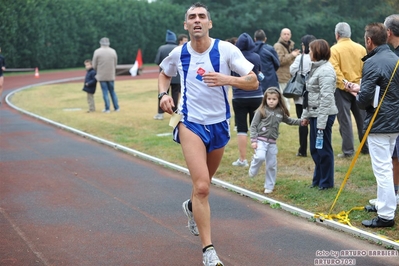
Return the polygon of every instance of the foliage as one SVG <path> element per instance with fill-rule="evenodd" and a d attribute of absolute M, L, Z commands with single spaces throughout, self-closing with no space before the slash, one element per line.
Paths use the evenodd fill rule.
<path fill-rule="evenodd" d="M 53 69 L 73 67 L 80 67 L 85 59 L 91 58 L 94 50 L 99 47 L 100 38 L 106 36 L 110 38 L 111 45 L 118 53 L 118 64 L 130 64 L 134 62 L 137 50 L 141 47 L 145 63 L 152 63 L 158 47 L 164 43 L 166 30 L 169 29 L 179 34 L 184 32 L 183 25 L 185 10 L 195 1 L 177 0 L 160 0 L 151 2 L 135 0 L 68 0 L 16 0 L 3 2 L 0 8 L 1 26 L 0 46 L 9 68 L 39 67 L 41 69 Z M 252 35 L 259 28 L 264 29 L 268 37 L 268 43 L 273 44 L 278 40 L 281 29 L 287 27 L 292 30 L 294 42 L 299 46 L 301 36 L 309 33 L 326 40 L 332 45 L 334 41 L 334 28 L 337 22 L 346 21 L 352 26 L 352 39 L 363 44 L 363 28 L 368 23 L 378 21 L 382 22 L 385 17 L 393 13 L 399 13 L 399 4 L 393 0 L 375 1 L 369 0 L 357 1 L 345 0 L 339 1 L 317 0 L 267 0 L 263 1 L 251 0 L 244 1 L 232 0 L 208 1 L 202 1 L 209 6 L 214 27 L 211 31 L 211 37 L 226 39 L 246 32 Z"/>

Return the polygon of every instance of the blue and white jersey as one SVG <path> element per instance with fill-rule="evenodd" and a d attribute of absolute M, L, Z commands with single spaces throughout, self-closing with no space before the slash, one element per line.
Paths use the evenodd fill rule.
<path fill-rule="evenodd" d="M 181 97 L 179 104 L 178 111 L 183 115 L 182 120 L 205 125 L 209 125 L 219 123 L 231 117 L 228 99 L 228 94 L 229 86 L 208 87 L 202 80 L 202 74 L 210 72 L 218 72 L 227 75 L 231 75 L 231 70 L 242 76 L 249 74 L 253 68 L 253 64 L 248 61 L 237 47 L 230 43 L 216 39 L 211 39 L 211 44 L 208 50 L 203 53 L 198 53 L 191 48 L 191 41 L 181 46 L 176 47 L 162 62 L 160 65 L 166 75 L 171 77 L 176 76 L 179 72 L 181 79 Z"/>

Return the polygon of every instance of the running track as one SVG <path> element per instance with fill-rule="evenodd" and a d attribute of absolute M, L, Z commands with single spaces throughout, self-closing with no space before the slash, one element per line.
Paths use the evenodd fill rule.
<path fill-rule="evenodd" d="M 186 227 L 187 221 L 181 209 L 181 203 L 190 196 L 191 182 L 187 175 L 135 157 L 24 115 L 8 106 L 3 102 L 0 111 L 0 265 L 74 265 L 145 265 L 202 265 L 200 238 L 191 235 Z M 317 251 L 370 250 L 385 250 L 382 247 L 303 219 L 219 187 L 213 186 L 210 198 L 212 213 L 213 240 L 219 255 L 225 265 L 249 266 L 254 265 L 314 265 Z M 84 70 L 43 74 L 36 80 L 32 74 L 5 78 L 5 89 L 3 96 L 17 88 L 36 83 L 74 77 L 84 76 Z M 356 265 L 398 265 L 398 257 L 349 257 L 356 260 Z M 144 74 L 138 78 L 154 78 L 154 74 Z"/>

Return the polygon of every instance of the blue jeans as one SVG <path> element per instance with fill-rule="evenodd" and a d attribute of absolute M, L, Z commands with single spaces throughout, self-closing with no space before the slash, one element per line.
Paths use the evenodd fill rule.
<path fill-rule="evenodd" d="M 110 110 L 110 103 L 108 93 L 108 91 L 111 96 L 111 99 L 115 110 L 119 110 L 118 99 L 114 90 L 114 81 L 100 81 L 103 97 L 105 105 L 105 110 Z"/>
<path fill-rule="evenodd" d="M 315 146 L 316 142 L 317 126 L 317 118 L 310 118 L 310 152 L 315 164 L 312 185 L 321 187 L 326 188 L 330 188 L 334 187 L 334 157 L 332 145 L 332 128 L 336 115 L 329 115 L 325 129 L 323 131 L 323 145 L 322 149 L 316 149 Z"/>

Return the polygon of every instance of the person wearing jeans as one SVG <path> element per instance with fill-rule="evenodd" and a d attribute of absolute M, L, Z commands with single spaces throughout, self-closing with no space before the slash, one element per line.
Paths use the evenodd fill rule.
<path fill-rule="evenodd" d="M 116 73 L 117 59 L 117 54 L 115 50 L 110 47 L 110 42 L 108 38 L 104 37 L 100 40 L 101 47 L 95 50 L 93 56 L 92 63 L 94 68 L 96 72 L 96 78 L 100 83 L 103 95 L 105 106 L 103 113 L 110 113 L 110 105 L 108 93 L 110 94 L 115 111 L 119 111 L 118 99 L 115 92 L 114 83 Z"/>
<path fill-rule="evenodd" d="M 333 150 L 331 142 L 332 127 L 338 110 L 336 106 L 334 94 L 336 81 L 336 74 L 332 64 L 328 61 L 331 55 L 329 45 L 324 39 L 317 39 L 309 43 L 309 54 L 311 61 L 311 65 L 306 84 L 306 91 L 304 94 L 302 119 L 307 119 L 310 123 L 310 149 L 311 155 L 315 164 L 312 183 L 310 187 L 319 187 L 319 191 L 334 187 L 334 161 Z M 316 140 L 317 130 L 323 131 L 323 144 L 321 149 L 315 148 Z"/>
<path fill-rule="evenodd" d="M 311 155 L 315 163 L 315 168 L 313 176 L 312 186 L 319 186 L 319 189 L 323 189 L 330 188 L 334 187 L 334 155 L 332 145 L 332 129 L 335 119 L 336 115 L 329 115 L 327 121 L 326 125 L 323 131 L 323 149 L 315 149 L 317 132 L 318 131 L 317 124 L 317 118 L 310 118 L 310 149 Z"/>
<path fill-rule="evenodd" d="M 108 93 L 110 94 L 111 98 L 115 111 L 119 111 L 118 99 L 114 89 L 114 81 L 100 81 L 100 85 L 102 90 L 104 103 L 105 103 L 105 110 L 109 112 L 110 108 L 110 102 L 109 98 Z"/>

